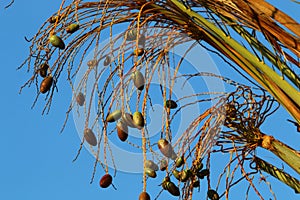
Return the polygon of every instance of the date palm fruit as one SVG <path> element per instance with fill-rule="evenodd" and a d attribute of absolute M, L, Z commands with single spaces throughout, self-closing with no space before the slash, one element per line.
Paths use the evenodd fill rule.
<path fill-rule="evenodd" d="M 105 58 L 104 62 L 103 63 L 104 66 L 108 66 L 111 62 L 111 59 L 109 55 L 108 54 Z"/>
<path fill-rule="evenodd" d="M 109 122 L 114 122 L 121 118 L 122 115 L 121 110 L 116 110 L 114 111 L 107 116 L 106 121 Z"/>
<path fill-rule="evenodd" d="M 132 73 L 132 78 L 135 86 L 138 90 L 142 90 L 144 89 L 145 79 L 142 73 L 138 70 L 136 70 L 136 71 Z"/>
<path fill-rule="evenodd" d="M 180 192 L 178 187 L 172 182 L 166 182 L 166 188 L 169 192 L 171 194 L 174 196 L 180 196 Z"/>
<path fill-rule="evenodd" d="M 155 171 L 149 168 L 145 168 L 145 172 L 147 175 L 148 176 L 152 178 L 156 178 L 157 175 Z"/>
<path fill-rule="evenodd" d="M 145 45 L 146 39 L 145 35 L 141 34 L 138 41 L 138 45 L 141 47 L 144 47 Z"/>
<path fill-rule="evenodd" d="M 51 16 L 48 20 L 48 22 L 52 24 L 53 23 L 55 23 L 58 19 L 59 21 L 59 16 Z"/>
<path fill-rule="evenodd" d="M 106 174 L 103 176 L 102 177 L 100 180 L 100 184 L 99 182 L 100 187 L 105 188 L 109 187 L 112 183 L 112 176 L 110 174 Z"/>
<path fill-rule="evenodd" d="M 174 109 L 177 108 L 177 103 L 175 101 L 171 100 L 166 100 L 164 105 L 165 105 L 166 108 Z"/>
<path fill-rule="evenodd" d="M 175 168 L 172 172 L 174 176 L 177 180 L 180 180 L 181 176 L 181 173 L 177 170 Z"/>
<path fill-rule="evenodd" d="M 160 163 L 160 169 L 161 171 L 165 171 L 168 166 L 168 161 L 166 159 L 162 159 Z"/>
<path fill-rule="evenodd" d="M 215 190 L 209 189 L 207 192 L 208 198 L 212 200 L 219 200 L 220 198 L 218 194 Z"/>
<path fill-rule="evenodd" d="M 190 170 L 188 169 L 183 170 L 180 174 L 180 181 L 185 182 L 190 178 L 192 174 Z"/>
<path fill-rule="evenodd" d="M 151 160 L 146 160 L 145 163 L 145 167 L 151 169 L 155 171 L 158 171 L 159 168 L 158 165 Z"/>
<path fill-rule="evenodd" d="M 201 186 L 200 185 L 200 181 L 198 180 L 194 180 L 192 184 L 194 188 Z"/>
<path fill-rule="evenodd" d="M 137 128 L 140 129 L 144 127 L 144 119 L 143 115 L 139 112 L 138 111 L 134 113 L 133 116 L 133 121 Z"/>
<path fill-rule="evenodd" d="M 85 101 L 85 97 L 83 93 L 81 92 L 79 92 L 76 97 L 76 101 L 79 106 L 83 106 Z"/>
<path fill-rule="evenodd" d="M 93 145 L 91 146 L 96 146 L 97 144 L 97 140 L 95 135 L 91 129 L 87 128 L 88 129 L 85 129 L 84 133 L 84 137 L 88 144 Z"/>
<path fill-rule="evenodd" d="M 59 21 L 65 17 L 65 14 L 61 14 L 59 15 L 51 16 L 48 20 L 49 24 L 50 22 L 52 24 L 57 22 L 55 21 Z"/>
<path fill-rule="evenodd" d="M 136 128 L 136 126 L 133 121 L 133 117 L 130 113 L 126 113 L 122 115 L 122 121 L 128 126 L 134 128 Z"/>
<path fill-rule="evenodd" d="M 131 29 L 133 30 L 129 30 L 127 33 L 126 41 L 127 39 L 127 41 L 131 41 L 136 40 L 137 36 L 137 29 Z"/>
<path fill-rule="evenodd" d="M 121 121 L 119 121 L 117 125 L 117 133 L 120 140 L 124 142 L 128 137 L 128 128 L 126 124 L 125 124 Z"/>
<path fill-rule="evenodd" d="M 184 157 L 182 156 L 180 157 L 178 157 L 175 161 L 175 165 L 177 168 L 181 167 L 184 163 Z"/>
<path fill-rule="evenodd" d="M 167 157 L 173 159 L 171 160 L 175 160 L 177 156 L 176 155 L 176 154 L 173 149 L 173 148 L 169 142 L 165 139 L 160 139 L 158 142 L 158 147 L 163 155 Z"/>
<path fill-rule="evenodd" d="M 138 56 L 142 56 L 143 55 L 145 51 L 144 52 L 144 48 L 138 48 L 134 50 L 134 54 Z"/>
<path fill-rule="evenodd" d="M 197 172 L 201 170 L 202 170 L 203 166 L 203 163 L 201 162 L 197 165 L 196 170 Z"/>
<path fill-rule="evenodd" d="M 49 66 L 47 63 L 43 63 L 40 65 L 39 72 L 40 76 L 44 78 L 45 77 L 46 77 L 48 73 L 47 74 Z"/>
<path fill-rule="evenodd" d="M 40 92 L 44 94 L 45 93 L 49 91 L 52 85 L 53 81 L 53 77 L 52 76 L 48 76 L 44 78 L 40 85 Z"/>
<path fill-rule="evenodd" d="M 139 196 L 139 200 L 150 200 L 150 195 L 146 192 L 141 192 Z"/>
<path fill-rule="evenodd" d="M 171 181 L 170 180 L 169 176 L 166 176 L 163 180 L 162 184 L 161 184 L 164 190 L 167 190 L 167 183 Z"/>
<path fill-rule="evenodd" d="M 91 59 L 93 60 L 89 60 L 87 63 L 87 65 L 91 68 L 92 68 L 98 65 L 98 61 L 95 59 Z"/>
<path fill-rule="evenodd" d="M 209 175 L 209 169 L 204 169 L 200 171 L 197 173 L 198 178 L 200 179 L 204 179 L 204 177 Z"/>
<path fill-rule="evenodd" d="M 55 47 L 58 47 L 60 49 L 64 49 L 65 47 L 65 45 L 63 41 L 60 37 L 56 35 L 51 35 L 53 36 L 50 36 L 49 40 L 51 44 Z"/>
<path fill-rule="evenodd" d="M 67 34 L 68 33 L 72 33 L 71 34 L 77 31 L 77 29 L 78 31 L 80 26 L 78 25 L 80 24 L 74 23 L 70 24 L 66 29 Z"/>

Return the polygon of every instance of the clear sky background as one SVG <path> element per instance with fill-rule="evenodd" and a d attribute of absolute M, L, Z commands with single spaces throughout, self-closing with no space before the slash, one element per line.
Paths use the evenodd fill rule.
<path fill-rule="evenodd" d="M 24 89 L 22 95 L 18 94 L 20 86 L 31 76 L 24 70 L 16 71 L 17 67 L 27 58 L 29 51 L 29 44 L 24 40 L 24 36 L 30 37 L 35 34 L 41 24 L 58 9 L 61 1 L 57 0 L 46 1 L 42 0 L 17 0 L 8 10 L 3 9 L 10 1 L 0 1 L 0 66 L 2 70 L 0 74 L 1 135 L 0 156 L 0 199 L 15 200 L 37 200 L 70 199 L 74 200 L 85 199 L 137 199 L 142 187 L 140 175 L 135 174 L 119 173 L 114 180 L 117 192 L 111 187 L 105 190 L 99 188 L 98 181 L 103 172 L 97 172 L 94 184 L 89 184 L 92 172 L 94 159 L 87 151 L 83 150 L 78 160 L 74 164 L 72 161 L 78 149 L 80 141 L 72 120 L 70 120 L 63 134 L 59 134 L 71 96 L 68 84 L 63 87 L 63 81 L 60 81 L 60 95 L 56 95 L 55 102 L 49 115 L 41 116 L 43 103 L 41 98 L 35 109 L 30 109 L 35 96 L 34 87 Z M 263 128 L 264 132 L 271 133 L 289 144 L 296 149 L 300 149 L 300 138 L 293 125 L 285 121 L 289 116 L 281 108 L 277 114 L 268 119 Z M 279 199 L 300 199 L 300 196 L 295 196 L 292 190 L 279 183 L 275 188 Z M 282 1 L 282 8 L 300 21 L 300 5 L 293 4 L 288 1 Z M 206 199 L 203 191 L 198 200 Z M 177 199 L 167 194 L 165 199 Z M 153 192 L 157 194 L 158 190 Z"/>

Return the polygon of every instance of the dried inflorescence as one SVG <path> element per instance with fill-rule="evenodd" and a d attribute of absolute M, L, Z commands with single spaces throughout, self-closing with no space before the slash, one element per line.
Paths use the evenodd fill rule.
<path fill-rule="evenodd" d="M 261 147 L 265 148 L 263 144 L 268 136 L 261 132 L 260 127 L 266 119 L 269 116 L 279 108 L 279 104 L 272 97 L 268 95 L 262 90 L 258 91 L 254 89 L 254 90 L 246 86 L 240 87 L 240 86 L 233 92 L 228 94 L 224 101 L 223 105 L 217 109 L 224 115 L 224 121 L 223 128 L 219 135 L 219 138 L 214 148 L 210 153 L 212 154 L 220 152 L 223 154 L 225 153 L 230 155 L 229 162 L 224 167 L 223 173 L 220 173 L 219 177 L 218 188 L 221 180 L 225 175 L 226 179 L 226 187 L 225 191 L 222 195 L 228 196 L 230 188 L 245 179 L 249 182 L 249 187 L 252 187 L 256 193 L 261 198 L 263 198 L 257 187 L 253 182 L 253 175 L 259 172 L 257 168 L 252 166 L 256 153 L 256 148 Z M 237 169 L 241 170 L 243 174 L 243 177 L 237 178 Z M 230 169 L 234 169 L 231 174 L 225 172 Z M 271 187 L 270 190 L 273 195 Z M 260 93 L 255 93 L 256 91 Z"/>
<path fill-rule="evenodd" d="M 260 131 L 260 127 L 268 116 L 275 112 L 279 106 L 279 105 L 272 97 L 267 95 L 263 90 L 261 94 L 255 94 L 251 88 L 247 87 L 238 87 L 236 91 L 228 95 L 223 111 L 226 117 L 225 116 L 224 126 L 228 128 L 228 131 L 223 131 L 224 138 L 233 140 L 236 142 L 243 142 L 246 144 L 250 145 L 254 144 L 258 145 L 263 135 Z M 233 133 L 231 139 L 230 137 L 230 133 Z M 274 108 L 274 103 L 277 105 Z M 238 135 L 234 135 L 235 132 Z"/>

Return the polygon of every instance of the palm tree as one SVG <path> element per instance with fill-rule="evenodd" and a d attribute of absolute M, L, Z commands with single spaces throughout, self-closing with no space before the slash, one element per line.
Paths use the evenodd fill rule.
<path fill-rule="evenodd" d="M 230 188 L 246 179 L 260 199 L 265 199 L 259 190 L 259 185 L 253 183 L 253 177 L 264 177 L 264 172 L 278 179 L 299 193 L 300 189 L 300 182 L 287 171 L 276 167 L 267 161 L 256 150 L 260 147 L 270 151 L 299 174 L 300 156 L 298 152 L 281 141 L 274 138 L 271 133 L 263 133 L 260 128 L 268 116 L 272 115 L 281 104 L 294 119 L 297 127 L 300 122 L 300 103 L 299 92 L 300 80 L 294 69 L 300 66 L 300 25 L 288 15 L 264 0 L 203 1 L 199 0 L 121 1 L 110 0 L 89 2 L 74 0 L 68 5 L 63 0 L 59 10 L 45 22 L 30 41 L 30 55 L 19 68 L 28 66 L 28 71 L 33 70 L 33 75 L 22 88 L 35 84 L 37 91 L 35 103 L 40 95 L 47 93 L 45 106 L 43 112 L 49 112 L 61 74 L 65 73 L 70 84 L 74 98 L 67 112 L 67 119 L 72 110 L 84 106 L 85 125 L 83 137 L 78 154 L 86 140 L 96 158 L 93 179 L 97 165 L 102 166 L 106 174 L 109 174 L 108 163 L 109 158 L 114 164 L 114 156 L 108 141 L 111 129 L 110 123 L 119 120 L 116 127 L 120 141 L 127 141 L 128 133 L 128 126 L 141 130 L 141 140 L 136 144 L 128 143 L 140 149 L 143 154 L 144 171 L 143 176 L 143 192 L 147 187 L 147 177 L 156 177 L 155 163 L 149 164 L 147 153 L 152 154 L 155 160 L 164 163 L 167 159 L 176 160 L 161 167 L 166 171 L 164 180 L 160 180 L 163 189 L 176 196 L 181 195 L 183 199 L 191 199 L 200 179 L 206 178 L 208 185 L 208 198 L 215 199 L 224 196 L 228 199 Z M 203 72 L 188 73 L 182 64 L 185 56 L 172 68 L 172 50 L 177 46 L 193 41 L 193 45 L 186 50 L 186 54 L 196 46 L 201 46 L 224 60 L 225 66 L 238 71 L 247 79 L 252 78 L 251 86 L 246 85 L 216 74 Z M 212 77 L 236 88 L 224 93 L 209 92 L 214 95 L 204 99 L 205 92 L 179 97 L 176 101 L 171 99 L 175 81 L 183 77 L 187 80 L 196 79 L 204 76 Z M 159 76 L 161 96 L 163 100 L 166 113 L 159 140 L 149 138 L 147 110 L 152 106 L 151 82 L 155 76 Z M 172 125 L 176 123 L 175 117 L 183 110 L 194 104 L 200 104 L 216 100 L 215 104 L 209 107 L 192 120 L 180 137 L 174 139 Z M 227 162 L 217 178 L 210 174 L 214 154 L 229 154 Z M 116 28 L 124 32 L 114 37 L 110 37 L 109 42 L 102 46 L 98 45 L 103 37 L 113 36 Z M 106 175 L 101 179 L 103 188 L 111 184 L 111 176 Z M 96 117 L 91 115 L 94 97 L 98 105 Z M 138 112 L 131 115 L 130 107 L 134 104 Z M 211 185 L 211 177 L 219 180 L 216 186 Z M 78 84 L 74 84 L 75 78 L 83 71 Z M 161 154 L 156 153 L 153 144 L 158 144 Z M 186 168 L 178 171 L 175 165 L 182 166 L 183 162 Z M 88 77 L 94 77 L 91 91 Z M 147 193 L 142 193 L 140 199 L 148 199 Z M 92 55 L 86 63 L 87 53 L 92 50 Z M 242 177 L 236 178 L 238 170 L 242 171 Z M 183 70 L 184 74 L 178 75 L 179 69 Z M 92 130 L 97 129 L 97 138 Z M 189 100 L 193 95 L 197 100 Z M 202 169 L 204 161 L 207 169 Z M 178 177 L 178 185 L 174 182 Z"/>

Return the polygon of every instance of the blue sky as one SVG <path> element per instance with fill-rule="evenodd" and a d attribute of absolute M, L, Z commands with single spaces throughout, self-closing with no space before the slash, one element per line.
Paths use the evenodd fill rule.
<path fill-rule="evenodd" d="M 87 151 L 83 150 L 78 160 L 74 164 L 72 161 L 78 149 L 80 141 L 72 119 L 69 121 L 63 134 L 58 134 L 65 118 L 65 114 L 71 95 L 68 87 L 61 87 L 59 91 L 60 95 L 56 95 L 55 103 L 48 115 L 41 116 L 42 104 L 41 99 L 35 109 L 30 109 L 36 93 L 32 87 L 24 89 L 21 95 L 18 94 L 20 86 L 30 77 L 25 70 L 16 71 L 16 69 L 23 61 L 27 57 L 29 44 L 24 40 L 24 36 L 31 37 L 43 22 L 59 8 L 60 0 L 45 1 L 31 0 L 24 1 L 16 0 L 12 7 L 6 10 L 2 9 L 9 1 L 0 1 L 0 22 L 1 26 L 0 37 L 0 56 L 2 72 L 0 76 L 1 82 L 0 86 L 2 94 L 0 100 L 2 118 L 1 119 L 2 134 L 0 149 L 0 199 L 18 200 L 23 199 L 28 200 L 47 199 L 71 199 L 75 200 L 92 198 L 97 199 L 137 199 L 142 187 L 141 176 L 137 174 L 119 173 L 114 180 L 116 191 L 111 187 L 105 190 L 99 188 L 98 181 L 103 172 L 98 170 L 94 184 L 89 184 L 92 172 L 94 159 Z M 300 137 L 295 131 L 295 127 L 285 121 L 289 116 L 281 109 L 276 115 L 267 120 L 267 124 L 263 128 L 264 132 L 274 133 L 276 137 L 283 140 L 296 149 L 300 149 Z M 278 193 L 278 199 L 297 199 L 292 190 L 279 183 L 275 187 L 279 192 L 281 187 L 284 188 L 284 192 Z M 283 5 L 285 10 L 300 21 L 299 6 L 295 5 L 291 7 Z M 176 199 L 167 194 L 165 199 Z M 205 199 L 203 195 L 199 195 L 198 199 Z M 155 195 L 159 191 L 153 190 Z"/>

